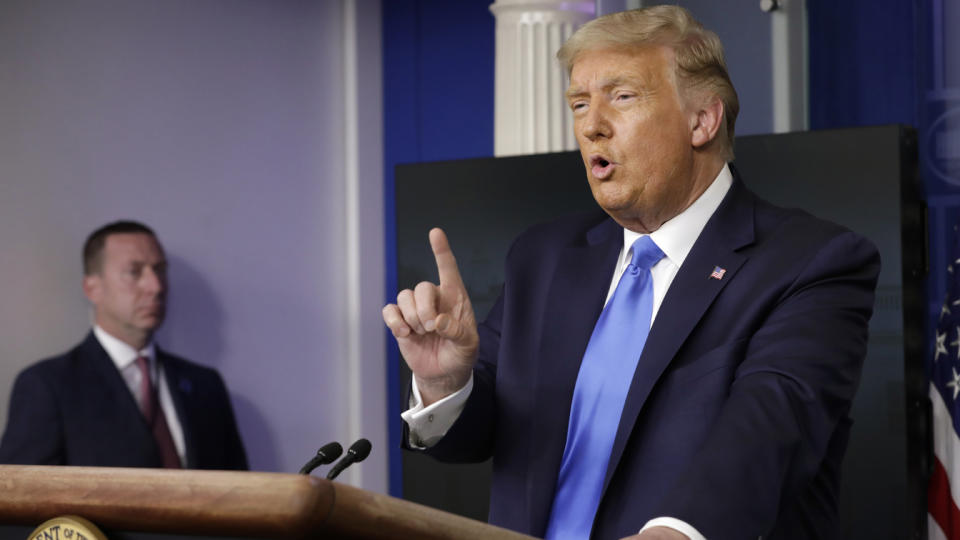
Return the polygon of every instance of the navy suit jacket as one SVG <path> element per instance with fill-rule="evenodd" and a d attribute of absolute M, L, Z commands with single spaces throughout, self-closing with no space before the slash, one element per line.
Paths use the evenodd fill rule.
<path fill-rule="evenodd" d="M 681 266 L 656 316 L 625 401 L 591 537 L 606 539 L 634 535 L 651 517 L 668 516 L 686 521 L 710 539 L 832 538 L 837 536 L 837 497 L 840 467 L 851 424 L 848 414 L 866 352 L 867 334 L 880 258 L 872 243 L 849 231 L 796 210 L 781 209 L 759 200 L 737 178 Z M 545 533 L 566 438 L 572 396 L 582 356 L 604 302 L 623 239 L 622 228 L 600 211 L 531 228 L 515 241 L 507 258 L 504 291 L 480 329 L 480 352 L 471 395 L 458 421 L 428 453 L 444 461 L 477 461 L 493 457 L 490 522 L 540 537 Z M 722 279 L 709 277 L 716 266 L 725 269 Z"/>
<path fill-rule="evenodd" d="M 160 455 L 149 428 L 122 376 L 91 331 L 82 343 L 63 355 L 42 361 L 27 368 L 17 376 L 10 399 L 9 417 L 0 447 L 0 464 L 21 464 L 144 467 L 162 467 Z M 166 353 L 156 348 L 157 357 L 164 370 L 174 405 L 184 433 L 187 468 L 237 470 L 248 469 L 247 460 L 224 383 L 216 371 Z"/>

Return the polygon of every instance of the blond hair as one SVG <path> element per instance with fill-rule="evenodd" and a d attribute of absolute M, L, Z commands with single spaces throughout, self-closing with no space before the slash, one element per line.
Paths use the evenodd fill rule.
<path fill-rule="evenodd" d="M 649 46 L 665 46 L 671 48 L 674 53 L 681 90 L 703 91 L 720 99 L 724 107 L 724 121 L 721 125 L 718 139 L 724 159 L 733 160 L 733 145 L 736 119 L 739 109 L 738 97 L 727 71 L 721 42 L 715 33 L 706 29 L 685 9 L 679 6 L 659 5 L 646 8 L 609 14 L 590 21 L 578 29 L 558 51 L 557 56 L 569 75 L 578 56 L 585 51 L 614 46 L 640 47 Z"/>

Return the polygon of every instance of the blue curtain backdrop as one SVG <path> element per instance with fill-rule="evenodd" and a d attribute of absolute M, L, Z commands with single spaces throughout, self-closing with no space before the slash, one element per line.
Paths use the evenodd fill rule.
<path fill-rule="evenodd" d="M 809 37 L 810 113 L 811 129 L 818 129 L 896 123 L 906 124 L 917 128 L 922 186 L 929 209 L 930 273 L 928 283 L 928 330 L 939 311 L 946 285 L 947 247 L 952 227 L 960 222 L 960 66 L 960 41 L 955 30 L 960 24 L 960 0 L 849 0 L 841 3 L 830 0 L 807 0 Z"/>
<path fill-rule="evenodd" d="M 851 0 L 844 2 L 829 0 L 807 0 L 810 86 L 809 95 L 811 128 L 816 129 L 894 123 L 906 124 L 917 128 L 920 183 L 928 206 L 928 236 L 929 270 L 927 284 L 926 359 L 932 355 L 936 324 L 947 286 L 947 266 L 953 230 L 960 221 L 960 61 L 960 41 L 955 30 L 960 22 L 960 0 Z M 925 527 L 924 511 L 917 515 L 911 509 L 911 530 L 920 531 Z M 907 499 L 911 501 L 922 493 L 910 493 Z"/>
<path fill-rule="evenodd" d="M 917 67 L 918 54 L 915 35 L 915 5 L 911 0 L 807 0 L 809 59 L 809 97 L 811 130 L 898 123 L 917 127 Z"/>
<path fill-rule="evenodd" d="M 394 191 L 394 168 L 396 164 L 493 156 L 495 21 L 489 9 L 492 0 L 405 0 L 382 2 L 384 112 L 386 281 L 387 301 L 393 301 L 397 290 Z M 401 359 L 392 336 L 388 334 L 387 368 L 388 394 L 390 495 L 402 496 L 401 459 L 399 445 L 401 434 L 401 395 L 396 385 Z M 399 284 L 405 289 L 416 284 Z"/>

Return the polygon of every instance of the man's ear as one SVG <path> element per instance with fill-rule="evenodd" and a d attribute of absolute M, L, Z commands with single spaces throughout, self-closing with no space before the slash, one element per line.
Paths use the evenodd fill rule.
<path fill-rule="evenodd" d="M 91 303 L 91 304 L 98 305 L 102 291 L 102 284 L 100 276 L 97 273 L 83 276 L 82 286 L 84 294 Z"/>
<path fill-rule="evenodd" d="M 696 110 L 692 123 L 691 143 L 693 147 L 699 148 L 707 144 L 715 138 L 720 129 L 721 124 L 724 120 L 724 107 L 722 102 L 716 95 L 706 103 Z"/>

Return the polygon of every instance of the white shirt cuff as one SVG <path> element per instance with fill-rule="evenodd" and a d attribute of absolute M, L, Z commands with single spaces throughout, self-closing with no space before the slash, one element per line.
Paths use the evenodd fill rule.
<path fill-rule="evenodd" d="M 658 517 L 648 521 L 639 532 L 642 532 L 650 528 L 660 526 L 673 529 L 685 535 L 691 540 L 706 540 L 706 538 L 693 527 L 687 523 L 678 519 L 667 517 Z"/>
<path fill-rule="evenodd" d="M 445 435 L 459 417 L 472 390 L 473 384 L 472 372 L 464 387 L 425 408 L 415 378 L 412 381 L 412 390 L 408 410 L 401 413 L 401 417 L 407 424 L 409 428 L 409 445 L 414 448 L 423 449 L 434 445 Z"/>

